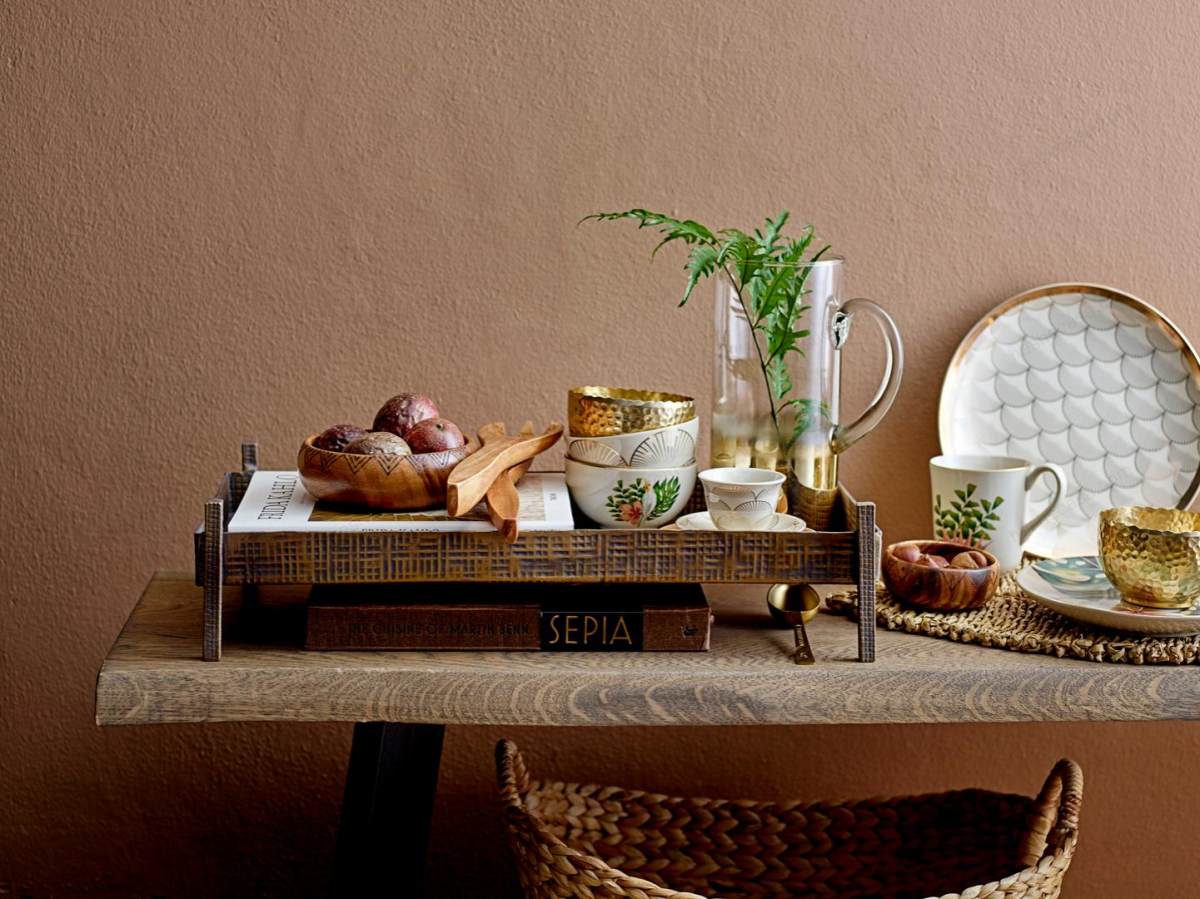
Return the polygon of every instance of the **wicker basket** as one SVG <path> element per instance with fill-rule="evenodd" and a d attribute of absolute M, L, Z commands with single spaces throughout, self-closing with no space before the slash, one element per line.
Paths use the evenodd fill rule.
<path fill-rule="evenodd" d="M 531 781 L 515 744 L 503 740 L 497 747 L 498 780 L 511 845 L 526 896 L 537 899 L 622 897 L 700 899 L 704 896 L 874 897 L 928 897 L 983 899 L 1057 897 L 1075 847 L 1083 777 L 1074 761 L 1059 761 L 1036 799 L 973 789 L 938 794 L 856 802 L 774 803 L 673 797 L 615 787 Z"/>

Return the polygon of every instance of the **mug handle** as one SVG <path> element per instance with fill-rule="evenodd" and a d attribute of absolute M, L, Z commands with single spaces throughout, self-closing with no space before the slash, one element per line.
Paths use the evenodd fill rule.
<path fill-rule="evenodd" d="M 1065 485 L 1064 477 L 1058 466 L 1051 464 L 1042 464 L 1033 468 L 1028 475 L 1025 482 L 1026 493 L 1031 490 L 1040 476 L 1047 473 L 1051 475 L 1055 482 L 1055 491 L 1049 505 L 1036 516 L 1022 526 L 1020 534 L 1020 542 L 1023 546 L 1030 536 L 1045 520 L 1051 513 L 1060 501 Z"/>
<path fill-rule="evenodd" d="M 843 304 L 834 319 L 834 344 L 839 350 L 846 339 L 849 320 L 856 312 L 861 312 L 876 322 L 885 341 L 886 359 L 882 382 L 870 404 L 858 418 L 848 425 L 835 427 L 832 437 L 832 452 L 840 454 L 875 428 L 890 409 L 898 392 L 903 372 L 903 346 L 898 329 L 893 319 L 882 307 L 870 300 L 862 298 L 853 298 Z"/>

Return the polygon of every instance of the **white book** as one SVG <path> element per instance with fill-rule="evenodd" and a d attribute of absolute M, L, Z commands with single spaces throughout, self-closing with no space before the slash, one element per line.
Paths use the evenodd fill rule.
<path fill-rule="evenodd" d="M 243 498 L 227 526 L 230 533 L 418 531 L 495 531 L 482 502 L 464 516 L 452 519 L 444 508 L 409 512 L 378 511 L 333 505 L 321 502 L 306 491 L 297 471 L 255 471 Z M 516 485 L 520 500 L 518 520 L 522 531 L 569 530 L 575 528 L 563 473 L 528 473 Z"/>

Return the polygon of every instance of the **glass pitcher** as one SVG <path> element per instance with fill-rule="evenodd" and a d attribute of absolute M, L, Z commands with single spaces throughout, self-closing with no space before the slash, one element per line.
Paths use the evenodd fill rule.
<path fill-rule="evenodd" d="M 749 466 L 774 469 L 786 474 L 789 508 L 818 529 L 828 526 L 836 494 L 838 455 L 876 427 L 892 405 L 899 387 L 903 366 L 902 342 L 894 321 L 880 306 L 867 299 L 841 300 L 845 259 L 830 257 L 795 267 L 795 277 L 804 280 L 800 301 L 806 309 L 796 319 L 795 328 L 802 332 L 795 349 L 781 356 L 783 371 L 772 372 L 770 385 L 766 368 L 780 365 L 772 361 L 764 332 L 752 326 L 746 301 L 727 274 L 716 277 L 715 348 L 713 407 L 710 420 L 712 466 Z M 882 383 L 867 409 L 850 423 L 842 426 L 839 410 L 839 352 L 848 338 L 851 320 L 856 313 L 875 320 L 885 339 L 885 369 Z"/>

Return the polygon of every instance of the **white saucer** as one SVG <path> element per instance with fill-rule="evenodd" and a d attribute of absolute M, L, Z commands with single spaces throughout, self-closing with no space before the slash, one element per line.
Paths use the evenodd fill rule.
<path fill-rule="evenodd" d="M 1177 636 L 1200 632 L 1200 609 L 1167 610 L 1146 608 L 1126 603 L 1118 594 L 1109 595 L 1065 592 L 1049 583 L 1030 566 L 1018 571 L 1017 583 L 1028 597 L 1064 616 L 1087 624 L 1144 635 Z"/>
<path fill-rule="evenodd" d="M 765 526 L 755 529 L 755 531 L 786 532 L 798 532 L 806 529 L 806 523 L 803 519 L 784 513 L 775 513 Z M 675 522 L 678 528 L 684 530 L 699 530 L 712 531 L 719 530 L 713 522 L 709 512 L 705 511 L 682 516 Z"/>

